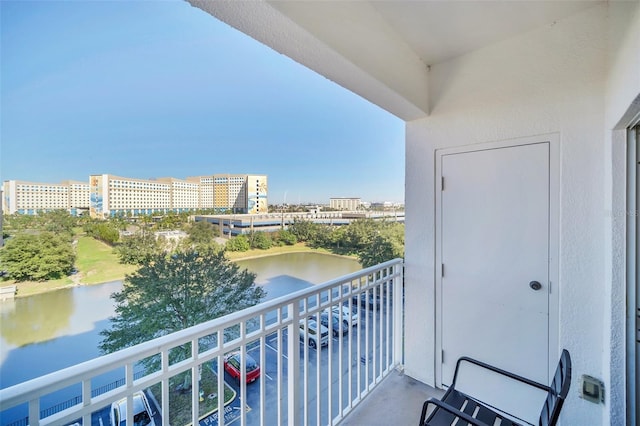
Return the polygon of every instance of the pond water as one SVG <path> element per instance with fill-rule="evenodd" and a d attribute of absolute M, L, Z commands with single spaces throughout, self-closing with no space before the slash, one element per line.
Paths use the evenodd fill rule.
<path fill-rule="evenodd" d="M 96 285 L 75 287 L 23 298 L 0 302 L 0 389 L 100 356 L 97 346 L 101 340 L 100 332 L 109 326 L 109 317 L 114 314 L 114 307 L 110 295 L 122 287 L 121 281 Z M 272 299 L 360 270 L 359 262 L 352 259 L 314 253 L 290 253 L 279 255 L 238 261 L 238 265 L 257 274 L 256 283 L 264 287 L 267 293 L 267 299 Z"/>

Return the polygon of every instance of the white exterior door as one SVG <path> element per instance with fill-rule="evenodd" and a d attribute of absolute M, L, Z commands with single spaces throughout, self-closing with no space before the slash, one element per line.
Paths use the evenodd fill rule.
<path fill-rule="evenodd" d="M 470 356 L 543 383 L 549 383 L 549 304 L 550 154 L 549 143 L 544 142 L 453 153 L 439 156 L 442 185 L 439 197 L 439 258 L 442 270 L 439 282 L 439 317 L 441 356 L 441 381 L 446 387 L 451 383 L 457 359 L 461 356 Z M 477 376 L 473 381 L 480 388 L 487 389 L 486 377 Z M 539 413 L 541 405 L 533 404 L 531 415 Z M 527 397 L 514 395 L 516 402 Z M 503 400 L 492 401 L 499 406 Z"/>

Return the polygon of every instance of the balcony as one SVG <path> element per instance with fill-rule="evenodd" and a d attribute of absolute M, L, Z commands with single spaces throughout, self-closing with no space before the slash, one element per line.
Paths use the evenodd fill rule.
<path fill-rule="evenodd" d="M 395 410 L 408 416 L 407 422 L 416 422 L 420 403 L 434 390 L 401 374 L 403 350 L 403 264 L 401 259 L 396 259 L 281 298 L 68 368 L 0 391 L 0 415 L 3 425 L 107 425 L 113 423 L 112 403 L 119 403 L 127 407 L 121 420 L 134 425 L 134 401 L 139 400 L 141 391 L 148 403 L 147 412 L 156 425 L 221 425 L 233 423 L 242 425 L 299 424 L 359 424 L 381 408 L 380 395 L 384 395 L 386 408 L 395 399 Z M 236 378 L 225 369 L 225 355 L 239 353 L 240 375 Z M 260 365 L 260 377 L 248 384 L 246 364 L 251 357 Z M 332 312 L 334 307 L 341 322 L 326 328 L 318 327 L 324 313 Z M 398 408 L 409 403 L 418 407 L 406 410 Z M 379 409 L 366 409 L 367 401 Z"/>

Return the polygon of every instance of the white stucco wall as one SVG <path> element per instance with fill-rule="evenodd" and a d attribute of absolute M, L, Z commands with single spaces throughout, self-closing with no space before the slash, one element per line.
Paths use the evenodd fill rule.
<path fill-rule="evenodd" d="M 612 248 L 611 207 L 611 128 L 616 116 L 620 117 L 640 90 L 638 51 L 632 51 L 638 34 L 637 3 L 625 3 L 626 11 L 612 13 L 612 6 L 599 6 L 548 26 L 431 67 L 430 80 L 431 113 L 428 118 L 407 123 L 406 142 L 406 335 L 412 336 L 405 357 L 407 374 L 431 384 L 435 382 L 434 247 L 434 159 L 435 149 L 555 133 L 560 141 L 560 265 L 559 347 L 571 351 L 574 366 L 572 388 L 562 416 L 564 424 L 607 424 L 620 421 L 620 382 L 611 383 L 613 374 L 610 365 L 612 348 L 618 350 L 621 337 L 609 330 L 613 320 L 611 296 L 620 297 L 619 289 L 614 293 L 611 287 Z M 612 408 L 608 398 L 604 405 L 596 405 L 577 398 L 578 379 L 583 373 L 603 379 L 607 389 L 617 393 L 617 406 Z M 623 46 L 632 58 L 619 57 L 619 46 Z"/>
<path fill-rule="evenodd" d="M 625 375 L 619 373 L 625 369 L 625 355 L 627 351 L 625 342 L 626 310 L 625 302 L 626 282 L 626 242 L 625 238 L 627 213 L 626 208 L 626 128 L 630 123 L 631 118 L 640 112 L 640 3 L 615 6 L 609 9 L 610 22 L 609 33 L 610 46 L 616 46 L 609 49 L 609 62 L 610 70 L 607 80 L 605 138 L 605 205 L 606 216 L 605 227 L 605 285 L 610 286 L 605 291 L 605 312 L 609 314 L 604 319 L 603 329 L 605 342 L 610 342 L 610 350 L 604 353 L 603 366 L 603 378 L 609 385 L 605 398 L 609 409 L 604 414 L 603 422 L 614 425 L 625 423 Z"/>

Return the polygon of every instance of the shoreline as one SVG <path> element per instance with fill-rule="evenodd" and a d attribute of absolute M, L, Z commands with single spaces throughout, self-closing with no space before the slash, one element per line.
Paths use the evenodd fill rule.
<path fill-rule="evenodd" d="M 12 298 L 8 298 L 0 302 L 10 301 L 15 299 L 29 297 L 54 291 L 78 287 L 105 284 L 118 281 L 124 281 L 126 277 L 114 277 L 102 282 L 83 282 L 84 272 L 78 270 L 78 273 L 55 281 L 62 281 L 59 283 L 47 281 L 43 282 L 35 282 L 29 281 L 16 283 L 11 281 L 0 282 L 0 287 L 15 285 L 17 286 L 16 295 Z M 316 249 L 307 247 L 304 243 L 299 243 L 293 246 L 280 246 L 265 250 L 253 249 L 246 252 L 227 252 L 226 256 L 230 261 L 234 262 L 287 254 L 292 253 L 313 253 L 358 260 L 356 256 L 344 255 L 329 252 L 324 249 Z M 234 253 L 230 256 L 229 257 L 229 253 Z M 21 292 L 21 286 L 24 291 Z"/>

